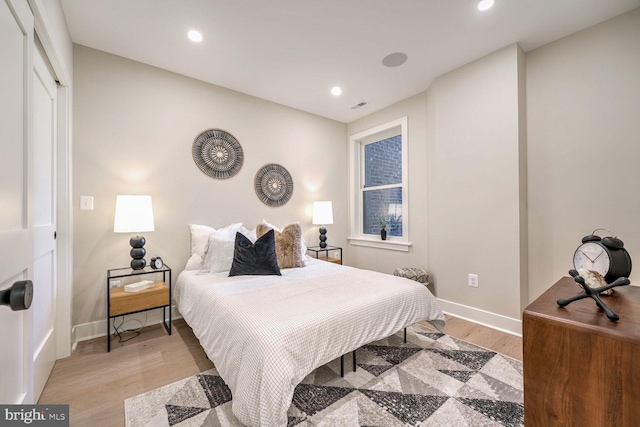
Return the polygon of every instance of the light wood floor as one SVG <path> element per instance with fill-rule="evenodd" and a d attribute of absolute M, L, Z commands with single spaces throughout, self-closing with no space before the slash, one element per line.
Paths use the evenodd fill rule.
<path fill-rule="evenodd" d="M 174 321 L 171 337 L 159 324 L 144 328 L 140 336 L 121 344 L 112 338 L 110 354 L 106 352 L 106 337 L 81 342 L 72 356 L 57 361 L 38 403 L 43 404 L 70 404 L 70 426 L 124 426 L 124 400 L 137 395 L 179 380 L 211 368 L 213 364 L 208 360 L 189 326 L 182 319 Z M 446 333 L 517 359 L 522 360 L 522 339 L 518 337 L 452 317 L 447 317 Z"/>

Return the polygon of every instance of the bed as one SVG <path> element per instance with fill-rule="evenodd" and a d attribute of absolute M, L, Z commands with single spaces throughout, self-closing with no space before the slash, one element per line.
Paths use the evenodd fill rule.
<path fill-rule="evenodd" d="M 281 276 L 242 276 L 228 277 L 228 272 L 202 274 L 195 270 L 185 270 L 179 275 L 174 292 L 178 308 L 232 393 L 232 412 L 246 426 L 287 426 L 287 413 L 296 385 L 315 369 L 367 343 L 384 338 L 418 321 L 428 321 L 441 330 L 444 326 L 444 316 L 435 299 L 424 285 L 400 277 L 338 265 L 308 257 L 303 268 L 282 269 Z"/>

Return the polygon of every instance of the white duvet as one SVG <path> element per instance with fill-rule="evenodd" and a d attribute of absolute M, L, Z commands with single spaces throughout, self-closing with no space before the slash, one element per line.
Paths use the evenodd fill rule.
<path fill-rule="evenodd" d="M 415 322 L 427 320 L 440 329 L 444 326 L 444 316 L 432 294 L 421 284 L 396 276 L 342 266 L 312 259 L 304 268 L 282 269 L 282 276 L 245 276 L 227 277 L 228 272 L 202 275 L 195 271 L 183 271 L 176 282 L 174 294 L 180 311 L 232 393 L 232 412 L 246 426 L 286 426 L 288 409 L 291 403 L 295 386 L 314 369 L 367 343 L 384 338 Z"/>

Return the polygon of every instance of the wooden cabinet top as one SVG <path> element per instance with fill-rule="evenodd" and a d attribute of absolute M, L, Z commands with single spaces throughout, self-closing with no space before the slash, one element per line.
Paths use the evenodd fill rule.
<path fill-rule="evenodd" d="M 585 298 L 571 303 L 564 308 L 560 308 L 557 304 L 558 299 L 570 297 L 582 293 L 582 288 L 570 277 L 564 277 L 523 310 L 523 323 L 529 318 L 534 317 L 538 320 L 549 320 L 563 323 L 565 327 L 588 332 L 640 345 L 640 287 L 630 286 L 615 287 L 613 296 L 601 296 L 602 301 L 612 310 L 620 316 L 620 320 L 616 322 L 610 321 L 602 310 L 598 308 L 593 298 Z"/>

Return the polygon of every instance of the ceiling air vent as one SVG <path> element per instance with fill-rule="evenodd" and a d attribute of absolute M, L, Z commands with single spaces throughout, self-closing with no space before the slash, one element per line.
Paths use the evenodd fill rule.
<path fill-rule="evenodd" d="M 362 101 L 361 102 L 351 107 L 352 110 L 354 110 L 362 107 L 368 104 L 366 103 L 368 102 Z"/>

